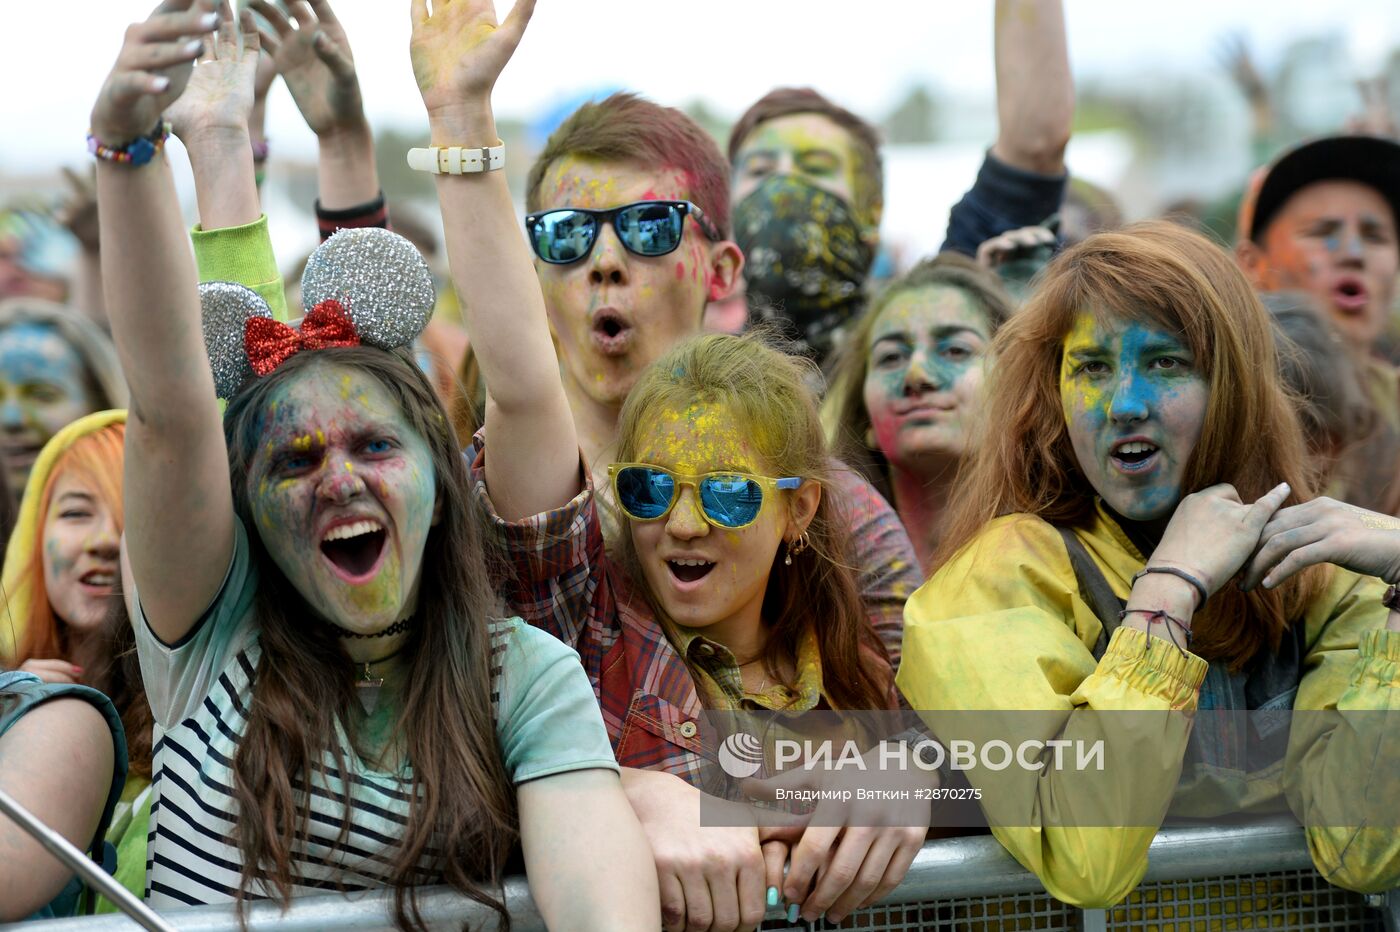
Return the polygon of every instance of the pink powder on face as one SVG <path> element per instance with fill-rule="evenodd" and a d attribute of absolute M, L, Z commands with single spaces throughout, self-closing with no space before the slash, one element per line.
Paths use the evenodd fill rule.
<path fill-rule="evenodd" d="M 675 276 L 678 282 L 684 278 L 684 262 L 678 261 L 675 267 Z"/>

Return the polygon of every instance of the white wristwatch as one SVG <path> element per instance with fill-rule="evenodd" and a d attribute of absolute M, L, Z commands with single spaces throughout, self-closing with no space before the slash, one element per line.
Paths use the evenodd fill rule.
<path fill-rule="evenodd" d="M 459 146 L 414 148 L 408 150 L 407 161 L 410 168 L 435 174 L 459 174 L 501 170 L 504 166 L 505 148 L 503 142 L 491 147 L 463 147 Z"/>

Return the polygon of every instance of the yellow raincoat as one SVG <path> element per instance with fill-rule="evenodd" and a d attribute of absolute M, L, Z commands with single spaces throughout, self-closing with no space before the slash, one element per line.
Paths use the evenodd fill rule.
<path fill-rule="evenodd" d="M 1012 767 L 1000 772 L 970 771 L 973 785 L 985 784 L 983 808 L 995 809 L 993 833 L 1061 901 L 1091 908 L 1118 903 L 1139 883 L 1147 868 L 1147 849 L 1174 797 L 1191 728 L 1191 717 L 1208 667 L 1205 660 L 1131 628 L 1115 630 L 1101 661 L 1091 652 L 1103 628 L 1080 592 L 1066 547 L 1056 528 L 1031 515 L 996 518 L 912 597 L 906 608 L 904 651 L 897 685 L 937 732 L 944 710 L 1041 710 L 1047 714 L 1028 717 L 1051 738 L 1103 739 L 1133 767 L 1107 768 L 1107 776 Z M 1292 707 L 1298 710 L 1383 710 L 1400 708 L 1400 633 L 1386 631 L 1382 582 L 1335 568 L 1329 586 L 1304 615 L 1302 673 Z M 1298 727 L 1295 717 L 1283 766 L 1274 785 L 1304 822 L 1325 823 L 1318 813 L 1340 794 L 1371 801 L 1385 781 L 1377 771 L 1400 769 L 1400 737 L 1336 728 L 1321 734 Z M 1389 826 L 1308 828 L 1307 837 L 1314 863 L 1329 882 L 1368 893 L 1400 885 L 1400 829 Z M 1119 599 L 1128 597 L 1131 577 L 1146 560 L 1100 504 L 1090 525 L 1074 531 Z M 1156 710 L 1155 728 L 1115 729 L 1112 716 L 1075 714 L 1086 710 Z M 1130 827 L 1092 817 L 1125 809 L 1156 812 L 1157 821 Z M 1257 810 L 1262 800 L 1240 798 L 1239 807 Z M 1259 792 L 1257 782 L 1241 792 Z"/>

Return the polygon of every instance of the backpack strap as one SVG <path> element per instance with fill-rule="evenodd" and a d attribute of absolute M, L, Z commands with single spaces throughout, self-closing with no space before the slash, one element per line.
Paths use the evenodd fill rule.
<path fill-rule="evenodd" d="M 1106 651 L 1110 637 L 1120 623 L 1119 614 L 1127 603 L 1117 597 L 1102 572 L 1072 530 L 1064 527 L 1056 527 L 1062 538 L 1075 575 L 1079 593 L 1101 623 L 1101 633 L 1092 652 L 1096 660 L 1101 659 Z"/>

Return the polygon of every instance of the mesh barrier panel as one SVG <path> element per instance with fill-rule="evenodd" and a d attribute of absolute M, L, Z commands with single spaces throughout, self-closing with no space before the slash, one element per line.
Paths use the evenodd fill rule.
<path fill-rule="evenodd" d="M 1363 932 L 1385 932 L 1381 913 L 1366 906 L 1362 896 L 1328 884 L 1315 871 L 1301 870 L 1242 876 L 1144 884 L 1124 903 L 1108 911 L 1108 928 L 1114 930 L 1164 930 L 1168 932 L 1215 932 L 1219 930 L 1285 929 L 1318 932 L 1325 930 L 1359 930 Z"/>
<path fill-rule="evenodd" d="M 1315 871 L 1301 870 L 1181 881 L 1143 883 L 1124 903 L 1107 910 L 1107 929 L 1113 932 L 1211 932 L 1276 929 L 1304 932 L 1386 932 L 1381 913 L 1367 906 L 1362 896 L 1328 884 Z M 878 906 L 859 911 L 838 926 L 821 921 L 811 924 L 769 921 L 760 928 L 766 932 L 843 929 L 870 932 L 1010 932 L 1078 932 L 1083 926 L 1082 912 L 1042 893 L 960 898 L 899 905 Z"/>

